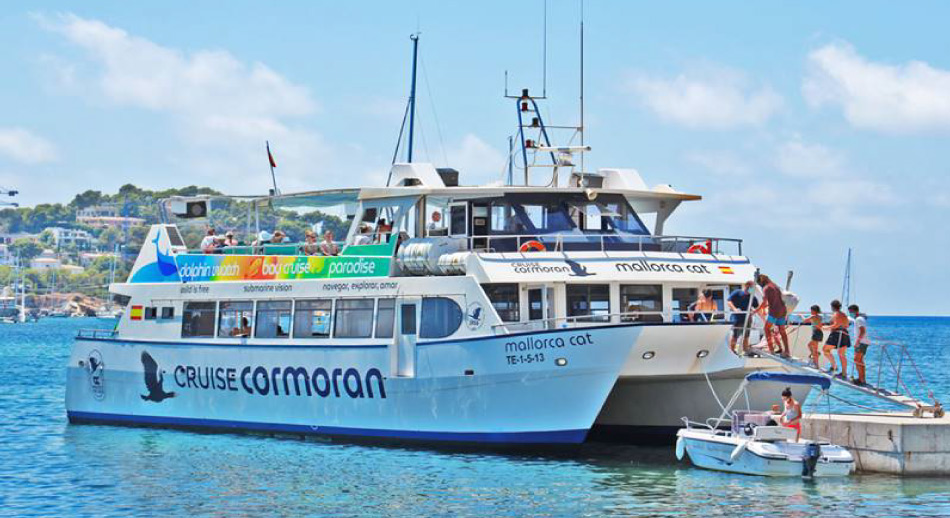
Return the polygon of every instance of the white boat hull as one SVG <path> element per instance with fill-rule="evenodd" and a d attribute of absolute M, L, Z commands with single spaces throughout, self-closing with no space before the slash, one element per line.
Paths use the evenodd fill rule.
<path fill-rule="evenodd" d="M 66 404 L 69 421 L 237 430 L 247 430 L 436 441 L 549 444 L 582 442 L 606 399 L 641 328 L 625 325 L 420 343 L 417 348 L 415 377 L 389 376 L 390 349 L 386 346 L 215 345 L 102 339 L 76 339 L 68 369 Z M 513 365 L 511 341 L 562 338 L 566 346 L 539 349 L 534 347 Z"/>

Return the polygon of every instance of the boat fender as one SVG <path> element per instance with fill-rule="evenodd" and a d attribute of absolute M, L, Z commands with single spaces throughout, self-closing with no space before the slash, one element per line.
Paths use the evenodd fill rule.
<path fill-rule="evenodd" d="M 677 438 L 675 451 L 677 460 L 682 461 L 684 457 L 685 453 L 685 439 L 681 436 Z"/>
<path fill-rule="evenodd" d="M 530 251 L 538 251 L 542 252 L 547 250 L 543 243 L 535 240 L 530 240 L 521 245 L 519 251 L 523 253 Z"/>
<path fill-rule="evenodd" d="M 802 477 L 812 478 L 814 475 L 816 466 L 821 455 L 821 449 L 819 444 L 811 442 L 806 445 L 805 454 L 802 459 L 803 464 L 802 469 Z"/>
<path fill-rule="evenodd" d="M 697 243 L 692 245 L 687 249 L 687 253 L 692 253 L 711 254 L 712 245 L 711 240 L 706 240 L 705 244 Z"/>
<path fill-rule="evenodd" d="M 734 449 L 730 455 L 729 464 L 733 464 L 746 450 L 748 446 L 749 442 L 744 440 L 738 445 Z"/>

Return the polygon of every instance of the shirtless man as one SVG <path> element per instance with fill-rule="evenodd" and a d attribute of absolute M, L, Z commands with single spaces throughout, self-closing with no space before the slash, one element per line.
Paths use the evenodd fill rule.
<path fill-rule="evenodd" d="M 790 358 L 790 352 L 788 338 L 786 333 L 787 317 L 787 309 L 782 298 L 782 293 L 779 287 L 775 285 L 767 275 L 759 274 L 758 281 L 759 286 L 763 288 L 763 292 L 768 314 L 764 329 L 770 353 L 775 354 L 773 343 L 775 339 L 772 334 L 772 325 L 777 326 L 781 340 L 781 348 L 780 355 L 786 358 Z"/>
<path fill-rule="evenodd" d="M 827 327 L 830 331 L 828 339 L 824 348 L 824 354 L 829 359 L 831 366 L 828 372 L 834 374 L 836 367 L 834 357 L 831 352 L 832 348 L 837 349 L 841 367 L 840 373 L 836 376 L 846 380 L 847 368 L 846 350 L 851 346 L 848 328 L 850 323 L 848 317 L 841 310 L 841 303 L 837 300 L 833 300 L 830 305 L 833 311 L 830 325 Z"/>

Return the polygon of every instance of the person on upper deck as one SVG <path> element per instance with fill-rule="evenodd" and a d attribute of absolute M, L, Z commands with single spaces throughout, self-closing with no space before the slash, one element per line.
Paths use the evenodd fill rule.
<path fill-rule="evenodd" d="M 357 234 L 354 238 L 353 245 L 368 245 L 372 243 L 372 236 L 373 232 L 371 228 L 368 224 L 364 223 L 360 223 Z"/>
<path fill-rule="evenodd" d="M 764 329 L 770 353 L 775 354 L 773 344 L 776 340 L 772 335 L 772 326 L 777 326 L 781 340 L 781 349 L 779 354 L 786 358 L 790 358 L 790 352 L 788 339 L 786 331 L 787 319 L 787 308 L 783 299 L 781 290 L 766 274 L 759 274 L 758 283 L 763 289 L 763 293 L 768 314 Z"/>
<path fill-rule="evenodd" d="M 275 244 L 279 244 L 287 242 L 287 237 L 285 233 L 279 229 L 275 231 L 271 240 L 271 243 Z"/>
<path fill-rule="evenodd" d="M 857 304 L 853 304 L 848 307 L 853 322 L 855 341 L 855 348 L 853 360 L 857 371 L 857 377 L 851 381 L 858 385 L 866 385 L 866 377 L 864 357 L 870 344 L 867 331 L 868 330 L 866 317 L 859 312 L 859 308 Z"/>
<path fill-rule="evenodd" d="M 375 242 L 380 243 L 387 243 L 389 239 L 389 236 L 392 232 L 392 225 L 387 223 L 387 221 L 383 218 L 381 218 L 377 221 L 376 230 Z"/>
<path fill-rule="evenodd" d="M 320 252 L 320 248 L 317 242 L 316 234 L 311 230 L 307 229 L 304 234 L 305 239 L 305 243 L 302 248 L 302 252 L 306 255 L 316 255 Z"/>
<path fill-rule="evenodd" d="M 339 246 L 334 241 L 334 234 L 331 229 L 324 232 L 324 240 L 320 243 L 319 248 L 320 252 L 325 256 L 337 256 L 340 252 Z"/>
<path fill-rule="evenodd" d="M 218 239 L 215 233 L 215 229 L 212 227 L 207 230 L 206 235 L 202 239 L 200 245 L 201 251 L 206 254 L 211 254 L 217 252 L 216 245 Z"/>
<path fill-rule="evenodd" d="M 733 291 L 727 299 L 727 303 L 732 315 L 733 331 L 730 338 L 730 347 L 733 352 L 737 353 L 736 348 L 737 340 L 741 335 L 743 338 L 743 353 L 746 354 L 750 352 L 749 335 L 749 329 L 751 325 L 750 305 L 753 309 L 759 307 L 759 300 L 753 296 L 754 286 L 753 281 L 749 280 L 744 283 L 742 287 Z"/>
<path fill-rule="evenodd" d="M 228 230 L 225 235 L 225 239 L 221 242 L 223 247 L 238 246 L 239 242 L 234 237 L 234 231 Z"/>

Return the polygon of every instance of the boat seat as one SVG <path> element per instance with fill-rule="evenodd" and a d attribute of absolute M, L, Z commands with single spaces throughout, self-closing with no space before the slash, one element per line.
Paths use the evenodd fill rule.
<path fill-rule="evenodd" d="M 287 245 L 277 244 L 275 245 L 264 245 L 263 250 L 264 255 L 298 255 L 298 245 Z"/>
<path fill-rule="evenodd" d="M 783 426 L 758 426 L 754 428 L 753 439 L 757 441 L 764 441 L 768 442 L 775 441 L 796 441 L 797 433 L 795 429 Z"/>
<path fill-rule="evenodd" d="M 249 246 L 229 246 L 222 249 L 223 253 L 227 255 L 254 255 L 253 247 Z"/>

